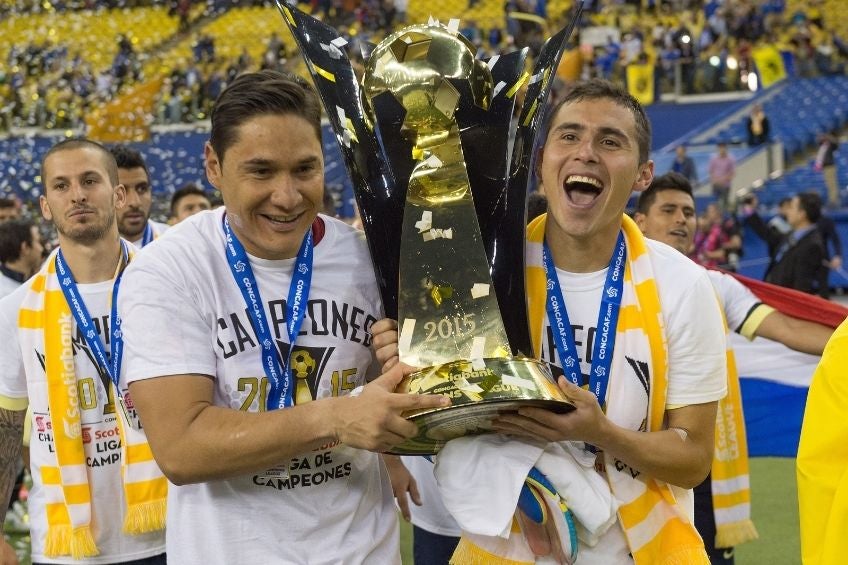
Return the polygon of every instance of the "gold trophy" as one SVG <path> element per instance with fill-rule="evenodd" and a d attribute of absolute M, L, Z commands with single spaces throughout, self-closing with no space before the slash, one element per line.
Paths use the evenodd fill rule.
<path fill-rule="evenodd" d="M 441 394 L 452 398 L 451 407 L 418 411 L 406 415 L 419 426 L 419 434 L 393 450 L 399 454 L 434 454 L 451 438 L 489 432 L 494 417 L 530 404 L 562 413 L 573 409 L 555 383 L 546 364 L 526 356 L 532 352 L 527 318 L 524 279 L 524 248 L 525 204 L 532 151 L 554 70 L 575 21 L 545 44 L 532 75 L 523 71 L 527 50 L 484 61 L 477 59 L 472 44 L 458 32 L 455 20 L 446 26 L 436 22 L 405 27 L 363 51 L 366 61 L 360 87 L 344 49 L 346 42 L 331 28 L 279 0 L 277 4 L 299 45 L 334 130 L 351 176 L 387 315 L 398 319 L 400 361 L 421 369 L 405 378 L 398 389 L 415 394 Z M 523 85 L 528 86 L 510 160 L 508 139 L 516 94 Z"/>

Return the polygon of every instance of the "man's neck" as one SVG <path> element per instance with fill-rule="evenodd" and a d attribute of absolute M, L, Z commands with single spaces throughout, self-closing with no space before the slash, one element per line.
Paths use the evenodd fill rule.
<path fill-rule="evenodd" d="M 803 222 L 799 222 L 796 226 L 795 225 L 793 231 L 797 233 L 805 230 L 811 226 L 814 225 L 808 221 L 801 221 Z"/>
<path fill-rule="evenodd" d="M 26 264 L 26 262 L 21 258 L 13 261 L 6 262 L 2 266 L 7 269 L 15 272 L 21 275 L 26 278 L 33 274 Z"/>
<path fill-rule="evenodd" d="M 617 235 L 620 230 L 620 225 L 614 225 L 607 229 L 607 233 L 599 233 L 589 237 L 576 237 L 566 234 L 556 226 L 554 220 L 549 217 L 546 229 L 546 240 L 551 251 L 554 265 L 561 270 L 574 273 L 587 273 L 599 271 L 608 267 L 614 251 Z"/>
<path fill-rule="evenodd" d="M 139 234 L 131 236 L 123 233 L 119 233 L 119 236 L 136 245 L 140 247 L 146 233 L 148 226 L 152 228 L 151 220 L 149 218 L 145 223 L 143 228 Z"/>
<path fill-rule="evenodd" d="M 70 241 L 60 236 L 59 243 L 65 260 L 77 283 L 86 284 L 106 281 L 114 278 L 121 256 L 121 247 L 120 240 L 116 234 L 108 234 L 99 240 L 90 244 L 86 244 Z"/>

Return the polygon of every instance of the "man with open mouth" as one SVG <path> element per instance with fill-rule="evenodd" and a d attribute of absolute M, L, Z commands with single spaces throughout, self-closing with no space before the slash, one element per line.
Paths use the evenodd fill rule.
<path fill-rule="evenodd" d="M 712 458 L 717 401 L 726 394 L 725 341 L 720 311 L 705 271 L 667 246 L 648 240 L 623 212 L 631 193 L 647 189 L 653 178 L 653 162 L 649 160 L 650 126 L 641 105 L 623 90 L 605 81 L 593 80 L 577 85 L 549 114 L 548 134 L 537 163 L 537 173 L 548 201 L 548 212 L 528 225 L 527 262 L 528 307 L 535 354 L 549 362 L 562 390 L 577 408 L 566 415 L 529 407 L 499 419 L 499 430 L 517 436 L 571 444 L 581 448 L 607 482 L 619 504 L 617 521 L 597 540 L 579 540 L 579 563 L 709 563 L 703 543 L 694 526 L 691 489 L 707 476 Z M 522 527 L 530 548 L 536 556 L 557 553 L 556 533 L 549 526 L 522 519 Z"/>

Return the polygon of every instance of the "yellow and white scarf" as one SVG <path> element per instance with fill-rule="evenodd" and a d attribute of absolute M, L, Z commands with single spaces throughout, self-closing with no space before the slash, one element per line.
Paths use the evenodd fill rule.
<path fill-rule="evenodd" d="M 53 438 L 56 455 L 56 466 L 41 466 L 41 482 L 44 486 L 48 529 L 45 542 L 45 555 L 52 558 L 70 555 L 75 560 L 100 554 L 91 529 L 91 495 L 82 435 L 75 363 L 72 343 L 74 320 L 55 273 L 55 251 L 32 281 L 19 311 L 18 322 L 22 351 L 44 351 L 48 401 L 53 426 Z M 122 410 L 117 410 L 122 453 L 122 476 L 127 507 L 123 530 L 130 535 L 164 529 L 167 482 L 155 462 L 143 432 L 135 429 L 126 421 Z"/>
<path fill-rule="evenodd" d="M 629 393 L 627 386 L 632 379 L 610 379 L 606 415 L 617 424 L 632 430 L 657 431 L 664 428 L 668 379 L 667 343 L 658 292 L 653 274 L 653 268 L 644 237 L 631 219 L 623 215 L 622 225 L 627 248 L 627 264 L 625 269 L 624 290 L 617 328 L 616 348 L 613 354 L 611 375 L 620 375 L 633 370 L 625 357 L 644 363 L 649 372 L 649 397 L 646 405 L 634 401 L 638 396 Z M 627 466 L 618 470 L 613 458 L 605 452 L 604 460 L 607 479 L 614 494 L 621 504 L 617 514 L 636 565 L 705 564 L 709 562 L 700 536 L 684 510 L 677 502 L 669 484 L 640 474 L 634 478 Z M 529 319 L 535 354 L 540 356 L 542 335 L 546 313 L 546 280 L 541 254 L 545 230 L 546 215 L 542 215 L 528 226 L 527 275 Z"/>
<path fill-rule="evenodd" d="M 715 434 L 715 444 L 711 475 L 711 491 L 716 529 L 715 546 L 719 548 L 732 547 L 751 540 L 757 539 L 758 535 L 750 514 L 750 486 L 747 444 L 742 406 L 741 389 L 733 350 L 728 337 L 727 341 L 727 395 L 719 401 Z M 726 320 L 724 329 L 728 332 Z"/>

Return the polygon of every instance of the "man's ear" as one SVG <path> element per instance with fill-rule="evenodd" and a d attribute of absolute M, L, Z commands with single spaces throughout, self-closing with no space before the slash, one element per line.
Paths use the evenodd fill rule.
<path fill-rule="evenodd" d="M 50 210 L 45 196 L 39 196 L 39 203 L 42 215 L 45 220 L 49 221 L 53 220 L 52 214 Z"/>
<path fill-rule="evenodd" d="M 645 224 L 647 217 L 645 214 L 637 211 L 638 212 L 634 212 L 633 217 L 634 222 L 636 223 L 643 235 L 645 231 Z"/>
<path fill-rule="evenodd" d="M 648 188 L 654 179 L 654 163 L 652 160 L 648 160 L 647 162 L 639 166 L 639 170 L 638 175 L 633 185 L 632 190 L 636 192 L 641 192 Z"/>
<path fill-rule="evenodd" d="M 536 149 L 535 158 L 533 166 L 533 171 L 536 177 L 538 184 L 541 185 L 541 173 L 543 160 L 544 150 L 543 146 Z"/>
<path fill-rule="evenodd" d="M 207 141 L 204 147 L 205 169 L 207 178 L 211 185 L 220 191 L 220 179 L 222 174 L 221 169 L 221 161 L 211 144 Z"/>
<path fill-rule="evenodd" d="M 126 203 L 126 188 L 123 184 L 119 184 L 115 186 L 114 198 L 115 208 L 120 209 L 124 207 Z"/>

